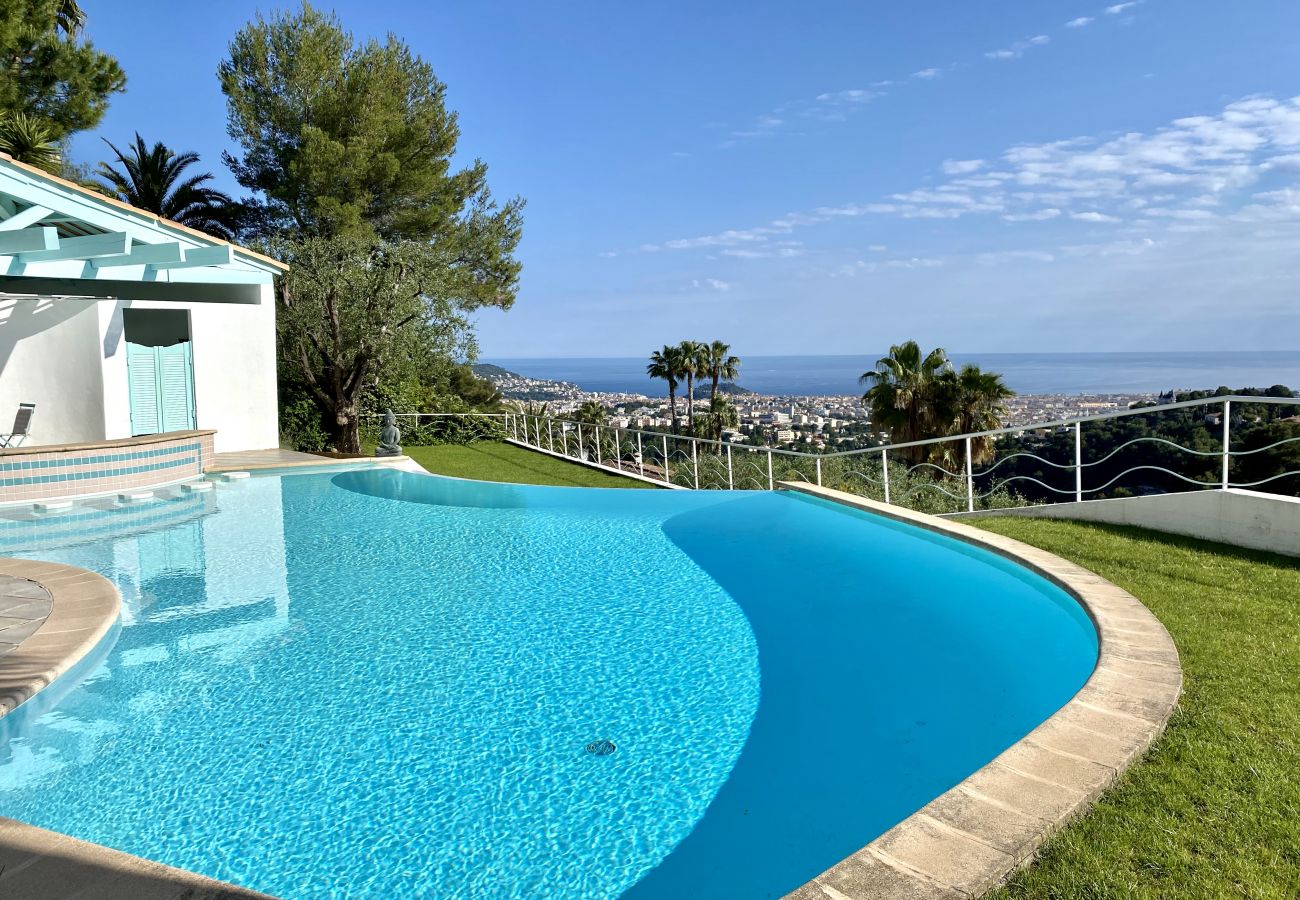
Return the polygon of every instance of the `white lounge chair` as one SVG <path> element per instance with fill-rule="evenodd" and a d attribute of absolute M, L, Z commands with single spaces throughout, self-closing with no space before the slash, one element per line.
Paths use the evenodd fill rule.
<path fill-rule="evenodd" d="M 29 434 L 31 420 L 34 413 L 35 404 L 29 403 L 20 403 L 11 433 L 5 434 L 0 434 L 0 449 L 20 446 Z"/>

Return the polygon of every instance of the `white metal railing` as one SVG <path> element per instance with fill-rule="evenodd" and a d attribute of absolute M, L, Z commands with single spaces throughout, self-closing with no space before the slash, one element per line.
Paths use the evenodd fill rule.
<path fill-rule="evenodd" d="M 583 423 L 524 412 L 500 414 L 509 440 L 597 467 L 678 487 L 728 490 L 773 489 L 780 480 L 801 480 L 877 497 L 887 503 L 932 508 L 948 503 L 952 512 L 1017 502 L 1013 486 L 1022 481 L 1043 500 L 1080 500 L 1100 495 L 1136 473 L 1153 472 L 1195 488 L 1257 488 L 1300 473 L 1300 468 L 1248 481 L 1232 480 L 1232 462 L 1300 441 L 1300 435 L 1250 449 L 1232 449 L 1233 406 L 1300 405 L 1300 398 L 1257 397 L 1232 395 L 1188 401 L 848 451 L 809 453 L 601 424 Z M 1198 407 L 1219 408 L 1221 425 L 1214 450 L 1190 448 L 1156 434 L 1128 439 L 1092 461 L 1086 458 L 1085 425 L 1116 419 L 1157 416 Z M 1219 459 L 1212 476 L 1149 463 L 1130 466 L 1107 476 L 1104 467 L 1128 448 L 1147 443 L 1189 459 Z M 1011 435 L 1068 433 L 1071 453 L 1061 462 L 1023 448 L 997 459 L 998 443 Z M 996 475 L 1016 458 L 1027 458 L 1053 472 L 1074 476 L 1062 485 L 1048 483 L 1043 472 Z M 991 450 L 993 457 L 983 468 L 981 457 Z"/>

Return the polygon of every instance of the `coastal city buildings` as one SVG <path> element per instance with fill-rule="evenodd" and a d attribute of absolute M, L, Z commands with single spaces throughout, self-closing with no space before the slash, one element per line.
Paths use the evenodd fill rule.
<path fill-rule="evenodd" d="M 862 406 L 860 395 L 772 396 L 734 390 L 727 394 L 737 411 L 738 425 L 723 432 L 723 441 L 787 448 L 844 450 L 876 445 L 886 438 L 872 430 L 868 410 Z M 477 374 L 491 381 L 508 401 L 545 403 L 549 414 L 562 417 L 588 402 L 599 402 L 609 413 L 609 423 L 615 427 L 657 431 L 671 429 L 672 420 L 667 398 L 635 393 L 588 391 L 573 383 L 531 378 L 493 366 L 482 366 Z M 1087 416 L 1126 409 L 1138 402 L 1156 402 L 1158 393 L 1115 394 L 1021 394 L 1008 399 L 1005 427 Z M 696 390 L 696 414 L 708 412 L 707 390 Z M 678 418 L 687 417 L 687 398 L 678 394 Z"/>

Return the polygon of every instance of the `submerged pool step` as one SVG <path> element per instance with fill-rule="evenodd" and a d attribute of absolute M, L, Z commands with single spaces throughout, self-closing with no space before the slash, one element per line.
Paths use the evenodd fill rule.
<path fill-rule="evenodd" d="M 192 493 L 210 491 L 214 489 L 214 483 L 210 481 L 197 481 L 180 484 L 180 489 L 184 492 Z"/>
<path fill-rule="evenodd" d="M 140 491 L 136 492 L 125 492 L 117 494 L 117 500 L 122 503 L 139 503 L 151 501 L 158 499 L 157 495 L 152 491 Z"/>
<path fill-rule="evenodd" d="M 71 509 L 74 505 L 72 500 L 46 500 L 48 501 L 37 502 L 32 504 L 33 511 L 37 513 L 49 513 L 62 511 Z"/>

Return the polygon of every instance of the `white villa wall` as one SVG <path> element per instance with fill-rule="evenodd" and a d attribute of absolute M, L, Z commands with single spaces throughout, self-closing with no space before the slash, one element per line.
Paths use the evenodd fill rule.
<path fill-rule="evenodd" d="M 1249 548 L 1300 556 L 1300 498 L 1237 489 L 1196 491 L 1161 495 L 1075 502 L 975 513 L 974 517 L 989 515 L 1078 520 L 1137 526 Z"/>
<path fill-rule="evenodd" d="M 278 425 L 273 288 L 263 285 L 260 305 L 68 299 L 0 299 L 0 433 L 7 432 L 20 402 L 37 404 L 30 443 L 59 444 L 119 439 L 132 436 L 122 310 L 126 308 L 185 308 L 190 312 L 193 349 L 196 427 L 216 430 L 215 451 L 262 449 L 278 447 Z"/>
<path fill-rule="evenodd" d="M 262 285 L 259 305 L 203 303 L 190 305 L 198 429 L 216 429 L 215 452 L 274 448 L 279 446 L 274 294 L 271 285 Z"/>
<path fill-rule="evenodd" d="M 131 436 L 122 309 L 185 309 L 189 311 L 194 373 L 196 427 L 215 430 L 215 452 L 276 448 L 278 444 L 278 413 L 273 289 L 268 284 L 261 288 L 261 302 L 256 305 L 221 303 L 188 303 L 132 300 L 126 304 L 103 302 L 105 414 L 109 439 Z"/>
<path fill-rule="evenodd" d="M 106 439 L 104 404 L 104 385 L 100 367 L 94 363 L 100 358 L 101 329 L 97 307 L 102 305 L 88 299 L 0 298 L 0 434 L 10 431 L 19 402 L 36 403 L 31 436 L 26 443 L 74 443 Z"/>

